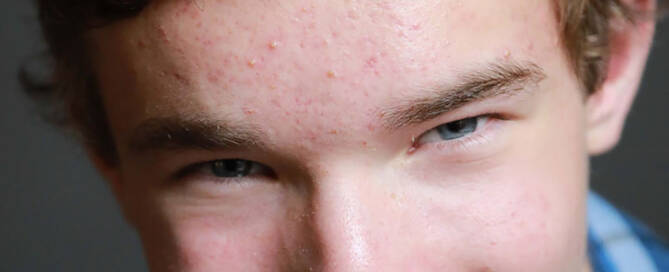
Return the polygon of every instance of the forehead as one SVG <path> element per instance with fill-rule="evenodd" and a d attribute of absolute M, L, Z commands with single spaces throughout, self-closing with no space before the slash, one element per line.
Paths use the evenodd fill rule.
<path fill-rule="evenodd" d="M 181 1 L 155 1 L 137 17 L 92 32 L 95 61 L 106 106 L 116 138 L 123 138 L 142 120 L 163 115 L 220 116 L 267 127 L 279 135 L 319 135 L 345 128 L 349 131 L 374 131 L 375 109 L 409 97 L 423 86 L 455 80 L 457 74 L 479 65 L 501 59 L 536 62 L 544 69 L 550 70 L 551 60 L 547 55 L 557 55 L 558 41 L 555 16 L 549 1 L 495 0 L 483 1 L 234 1 L 185 0 Z"/>

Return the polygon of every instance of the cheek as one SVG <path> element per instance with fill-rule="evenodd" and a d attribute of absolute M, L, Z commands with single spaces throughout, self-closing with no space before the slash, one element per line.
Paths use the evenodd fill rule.
<path fill-rule="evenodd" d="M 435 158 L 434 162 L 420 161 L 424 165 L 430 165 L 419 171 L 423 174 L 410 176 L 411 184 L 427 184 L 416 198 L 422 201 L 416 206 L 421 208 L 429 225 L 440 226 L 430 233 L 436 242 L 431 244 L 432 252 L 444 252 L 445 240 L 467 262 L 491 271 L 576 271 L 585 259 L 586 226 L 585 221 L 585 202 L 587 190 L 588 161 L 584 146 L 584 135 L 577 96 L 573 99 L 553 98 L 547 100 L 563 99 L 560 108 L 543 107 L 543 111 L 515 126 L 504 139 L 498 138 L 507 147 L 477 163 L 459 165 L 455 167 L 439 165 L 442 161 Z"/>
<path fill-rule="evenodd" d="M 150 209 L 159 213 L 158 220 L 146 220 L 140 227 L 143 237 L 155 237 L 149 241 L 145 241 L 147 252 L 155 254 L 147 259 L 156 264 L 157 271 L 165 271 L 166 266 L 177 267 L 177 271 L 264 271 L 277 269 L 281 271 L 292 271 L 294 267 L 300 267 L 319 257 L 310 235 L 311 231 L 308 226 L 308 213 L 304 210 L 302 201 L 289 193 L 259 185 L 261 189 L 248 192 L 252 197 L 220 194 L 208 199 L 182 193 L 177 196 L 160 195 L 159 205 Z"/>
<path fill-rule="evenodd" d="M 429 252 L 452 252 L 463 265 L 475 271 L 486 267 L 494 271 L 569 271 L 580 264 L 584 247 L 583 212 L 584 208 L 576 195 L 562 195 L 543 183 L 561 182 L 559 177 L 545 178 L 540 171 L 529 172 L 519 175 L 514 169 L 506 168 L 479 175 L 480 178 L 487 177 L 490 184 L 486 186 L 460 186 L 449 188 L 449 192 L 440 192 L 431 197 L 423 198 L 434 200 L 418 205 L 426 216 L 422 220 L 429 221 L 426 225 L 434 227 L 428 230 L 422 229 L 419 237 L 432 237 L 430 245 L 421 249 L 422 253 Z M 433 256 L 435 260 L 439 260 L 439 256 Z"/>

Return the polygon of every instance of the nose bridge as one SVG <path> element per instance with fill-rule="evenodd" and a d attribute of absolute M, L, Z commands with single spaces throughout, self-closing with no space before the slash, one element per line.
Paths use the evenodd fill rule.
<path fill-rule="evenodd" d="M 376 243 L 376 238 L 381 230 L 375 225 L 375 217 L 380 215 L 374 202 L 375 197 L 371 194 L 373 186 L 367 178 L 364 172 L 354 170 L 340 173 L 348 173 L 321 177 L 315 181 L 315 188 L 312 200 L 313 218 L 315 231 L 322 254 L 324 271 L 369 271 L 374 259 L 372 248 Z"/>

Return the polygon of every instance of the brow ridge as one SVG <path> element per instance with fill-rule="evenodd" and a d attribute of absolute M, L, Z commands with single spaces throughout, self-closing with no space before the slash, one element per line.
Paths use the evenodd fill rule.
<path fill-rule="evenodd" d="M 504 95 L 513 96 L 531 84 L 537 84 L 546 77 L 542 69 L 537 65 L 531 62 L 521 63 L 512 62 L 503 64 L 497 63 L 488 65 L 485 69 L 469 73 L 459 77 L 459 83 L 452 86 L 439 86 L 427 90 L 428 96 L 410 99 L 400 104 L 380 111 L 383 124 L 388 129 L 396 129 L 410 125 L 421 123 L 435 118 L 441 115 L 454 110 L 472 102 Z"/>
<path fill-rule="evenodd" d="M 261 146 L 260 133 L 257 129 L 227 121 L 216 120 L 204 118 L 192 119 L 185 119 L 181 117 L 162 117 L 148 119 L 144 121 L 133 131 L 127 145 L 130 150 L 136 152 L 145 152 L 151 150 L 164 150 L 197 149 L 209 150 L 228 149 L 255 146 Z"/>

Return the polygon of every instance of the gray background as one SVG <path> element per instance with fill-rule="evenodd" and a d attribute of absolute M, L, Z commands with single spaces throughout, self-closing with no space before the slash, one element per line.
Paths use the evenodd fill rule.
<path fill-rule="evenodd" d="M 124 223 L 108 189 L 86 160 L 84 152 L 71 140 L 55 129 L 43 123 L 36 115 L 36 109 L 21 92 L 15 79 L 17 66 L 41 50 L 42 46 L 37 36 L 38 29 L 28 1 L 0 1 L 0 18 L 5 18 L 0 31 L 1 86 L 5 97 L 0 100 L 0 219 L 0 272 L 9 271 L 145 271 L 146 267 L 136 234 Z M 660 27 L 641 92 L 631 113 L 621 145 L 612 153 L 593 159 L 593 187 L 619 206 L 640 218 L 665 237 L 669 237 L 669 162 L 669 108 L 668 74 L 669 62 L 669 24 L 665 22 Z"/>

